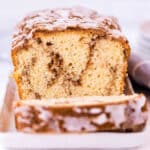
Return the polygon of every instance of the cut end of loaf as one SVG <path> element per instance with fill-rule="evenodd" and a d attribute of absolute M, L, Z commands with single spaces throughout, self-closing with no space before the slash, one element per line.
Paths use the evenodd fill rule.
<path fill-rule="evenodd" d="M 102 95 L 100 96 L 118 95 L 123 94 L 127 69 L 127 51 L 130 49 L 126 49 L 122 43 L 116 40 L 111 39 L 103 37 L 98 31 L 90 30 L 77 30 L 73 29 L 71 30 L 59 31 L 46 33 L 44 32 L 36 33 L 34 38 L 29 42 L 27 47 L 24 47 L 20 49 L 12 51 L 12 55 L 13 61 L 15 66 L 14 77 L 18 85 L 19 94 L 22 99 L 31 99 L 68 97 L 81 96 L 91 96 L 95 95 L 97 96 Z"/>

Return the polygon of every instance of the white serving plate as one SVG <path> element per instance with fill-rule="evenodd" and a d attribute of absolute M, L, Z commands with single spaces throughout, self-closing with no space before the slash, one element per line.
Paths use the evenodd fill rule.
<path fill-rule="evenodd" d="M 102 133 L 104 132 L 99 133 L 95 133 L 77 134 L 32 134 L 24 133 L 12 132 L 0 133 L 0 142 L 2 146 L 2 147 L 7 148 L 19 149 L 17 148 L 25 149 L 51 149 L 58 148 L 56 149 L 62 148 L 66 148 L 64 149 L 71 148 L 76 148 L 74 149 L 83 148 L 94 148 L 111 149 L 115 149 L 128 148 L 126 149 L 140 147 L 145 144 L 149 133 L 147 128 L 144 132 L 134 133 Z"/>

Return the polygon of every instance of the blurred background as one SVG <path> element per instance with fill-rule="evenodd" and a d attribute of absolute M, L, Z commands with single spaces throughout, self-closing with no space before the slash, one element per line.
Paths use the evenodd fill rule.
<path fill-rule="evenodd" d="M 148 20 L 150 20 L 150 0 L 5 0 L 1 0 L 0 11 L 0 67 L 2 70 L 0 74 L 2 81 L 7 80 L 7 76 L 8 72 L 11 68 L 10 61 L 11 39 L 11 36 L 15 26 L 17 22 L 19 22 L 21 18 L 27 14 L 28 13 L 35 10 L 48 8 L 63 7 L 67 7 L 77 5 L 79 5 L 95 9 L 100 13 L 102 14 L 111 15 L 117 17 L 122 27 L 123 32 L 127 37 L 129 40 L 132 50 L 138 52 L 138 53 L 143 55 L 149 59 L 150 57 L 150 34 L 146 35 L 147 40 L 146 44 L 145 41 L 140 43 L 139 41 L 144 41 L 142 40 L 146 38 L 144 33 L 144 38 L 140 38 L 143 37 L 143 32 L 141 32 L 140 28 L 143 23 Z M 0 86 L 0 90 L 3 89 L 4 84 Z M 142 50 L 142 47 L 147 50 L 146 52 Z M 0 96 L 4 94 L 1 91 Z M 150 28 L 150 23 L 148 24 L 149 28 Z M 143 44 L 144 46 L 141 45 Z M 5 72 L 4 70 L 5 67 Z M 150 33 L 150 29 L 149 32 Z"/>

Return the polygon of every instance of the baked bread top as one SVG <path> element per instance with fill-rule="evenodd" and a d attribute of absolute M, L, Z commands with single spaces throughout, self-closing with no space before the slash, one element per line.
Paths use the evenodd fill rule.
<path fill-rule="evenodd" d="M 58 99 L 40 100 L 16 101 L 14 105 L 14 111 L 15 115 L 16 127 L 18 131 L 29 132 L 71 132 L 85 132 L 108 131 L 142 131 L 146 124 L 148 117 L 147 110 L 147 106 L 145 97 L 141 94 L 135 94 L 128 96 L 107 96 L 102 97 L 96 96 L 98 97 L 63 98 L 59 99 L 59 104 Z"/>
<path fill-rule="evenodd" d="M 17 26 L 13 36 L 12 46 L 12 50 L 17 49 L 21 47 L 24 47 L 28 42 L 28 40 L 34 38 L 35 33 L 38 32 L 50 32 L 58 30 L 61 31 L 74 28 L 75 29 L 92 29 L 97 30 L 102 33 L 100 35 L 104 36 L 117 39 L 126 44 L 128 48 L 126 49 L 129 49 L 128 42 L 126 38 L 122 35 L 120 27 L 116 18 L 108 16 L 101 15 L 96 12 L 96 11 L 82 7 L 77 6 L 79 7 L 66 8 L 48 9 L 34 12 L 25 17 Z"/>

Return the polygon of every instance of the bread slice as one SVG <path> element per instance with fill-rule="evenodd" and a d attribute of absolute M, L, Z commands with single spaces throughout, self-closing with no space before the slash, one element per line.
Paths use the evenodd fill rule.
<path fill-rule="evenodd" d="M 24 18 L 19 24 L 15 33 L 14 33 L 12 45 L 12 59 L 14 66 L 14 77 L 18 87 L 19 95 L 21 99 L 37 99 L 56 98 L 65 97 L 88 96 L 101 96 L 118 95 L 123 94 L 127 69 L 127 64 L 130 51 L 129 45 L 127 39 L 122 35 L 121 30 L 115 18 L 101 15 L 94 11 L 86 8 L 76 7 L 71 8 L 65 8 L 39 11 L 31 14 Z"/>
<path fill-rule="evenodd" d="M 44 133 L 53 132 L 85 132 L 108 131 L 132 131 L 134 132 L 143 130 L 146 124 L 147 118 L 148 118 L 146 100 L 143 94 L 135 94 L 128 96 L 106 96 L 102 97 L 100 96 L 86 97 L 66 98 L 43 100 L 36 100 L 20 101 L 16 101 L 14 105 L 15 121 L 17 130 L 24 132 L 46 132 Z"/>

